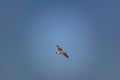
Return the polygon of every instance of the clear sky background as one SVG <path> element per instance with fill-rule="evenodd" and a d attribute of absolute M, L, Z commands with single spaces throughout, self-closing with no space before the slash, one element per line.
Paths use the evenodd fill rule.
<path fill-rule="evenodd" d="M 73 0 L 75 1 L 67 0 L 52 1 L 42 0 L 1 0 L 0 3 L 0 80 L 120 80 L 120 0 L 83 0 L 79 1 Z M 56 45 L 59 44 L 68 54 L 70 58 L 65 58 L 65 57 L 56 53 L 57 50 Z"/>

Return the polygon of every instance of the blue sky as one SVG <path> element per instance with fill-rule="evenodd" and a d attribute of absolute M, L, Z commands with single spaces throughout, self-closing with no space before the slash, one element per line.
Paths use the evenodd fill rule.
<path fill-rule="evenodd" d="M 120 5 L 118 4 L 120 1 L 112 0 L 95 0 L 73 1 L 48 1 L 26 0 L 5 0 L 0 2 L 1 11 L 0 16 L 0 29 L 1 35 L 0 33 L 1 38 L 0 43 L 1 43 L 0 58 L 0 62 L 1 67 L 0 78 L 2 80 L 62 80 L 119 80 L 120 78 L 119 73 L 120 75 L 120 65 L 119 61 L 120 53 L 119 55 L 120 49 L 119 51 L 120 45 L 120 39 L 119 35 L 120 33 L 119 29 L 120 23 L 119 24 L 120 16 L 120 11 L 119 9 Z M 57 44 L 61 46 L 63 50 L 67 52 L 70 58 L 65 58 L 64 56 L 56 54 L 57 49 L 56 46 Z"/>

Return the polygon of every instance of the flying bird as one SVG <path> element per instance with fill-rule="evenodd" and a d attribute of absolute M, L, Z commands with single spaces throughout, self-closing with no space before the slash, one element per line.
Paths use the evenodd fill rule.
<path fill-rule="evenodd" d="M 58 52 L 55 52 L 62 55 L 66 57 L 67 59 L 69 57 L 66 52 L 65 53 L 59 45 L 57 45 Z"/>

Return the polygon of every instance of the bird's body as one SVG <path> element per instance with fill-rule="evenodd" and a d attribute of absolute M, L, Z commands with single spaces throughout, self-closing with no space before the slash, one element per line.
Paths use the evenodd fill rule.
<path fill-rule="evenodd" d="M 66 52 L 65 53 L 59 45 L 57 45 L 58 52 L 55 52 L 62 55 L 66 57 L 67 59 L 69 57 Z"/>

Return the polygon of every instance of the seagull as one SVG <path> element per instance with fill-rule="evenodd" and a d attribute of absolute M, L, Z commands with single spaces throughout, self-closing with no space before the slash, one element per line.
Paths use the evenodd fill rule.
<path fill-rule="evenodd" d="M 65 53 L 59 45 L 57 45 L 58 52 L 55 53 L 60 54 L 66 57 L 67 59 L 69 57 L 66 52 Z"/>

